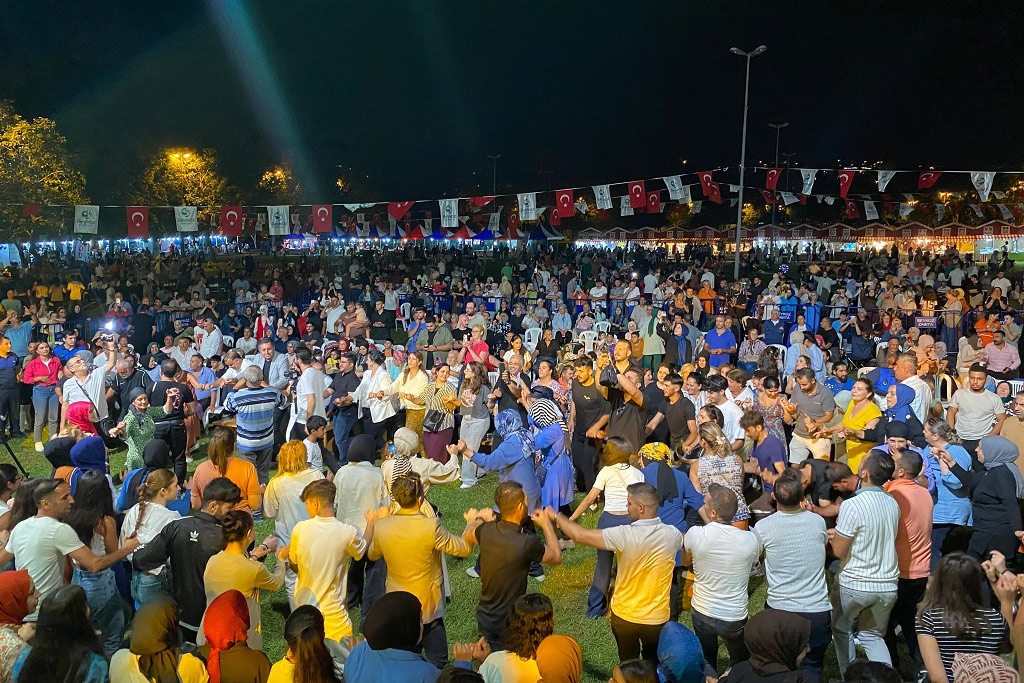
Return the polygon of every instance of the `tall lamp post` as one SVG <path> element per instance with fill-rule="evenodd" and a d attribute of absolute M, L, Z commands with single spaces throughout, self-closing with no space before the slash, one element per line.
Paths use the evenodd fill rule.
<path fill-rule="evenodd" d="M 768 126 L 776 130 L 776 137 L 775 158 L 774 167 L 779 169 L 779 149 L 780 133 L 781 129 L 786 127 L 790 124 L 787 121 L 782 123 L 768 123 Z M 772 231 L 774 235 L 774 229 L 776 226 L 776 210 L 777 204 L 772 204 L 772 217 L 771 221 Z"/>
<path fill-rule="evenodd" d="M 180 165 L 180 172 L 181 176 L 180 181 L 182 197 L 180 202 L 184 205 L 186 202 L 185 198 L 186 190 L 185 176 L 187 163 L 191 156 L 191 152 L 175 152 L 170 154 L 171 158 L 175 159 Z"/>
<path fill-rule="evenodd" d="M 737 207 L 736 231 L 735 240 L 734 279 L 739 280 L 740 262 L 740 248 L 742 224 L 743 197 L 745 173 L 745 151 L 749 94 L 750 62 L 752 58 L 766 51 L 768 46 L 762 45 L 751 51 L 747 52 L 735 47 L 729 49 L 732 53 L 746 58 L 746 68 L 743 117 L 741 144 L 740 174 L 739 183 L 739 195 Z"/>
<path fill-rule="evenodd" d="M 501 158 L 500 154 L 496 155 L 488 155 L 488 157 L 492 162 L 492 195 L 496 195 L 496 168 L 497 160 Z"/>

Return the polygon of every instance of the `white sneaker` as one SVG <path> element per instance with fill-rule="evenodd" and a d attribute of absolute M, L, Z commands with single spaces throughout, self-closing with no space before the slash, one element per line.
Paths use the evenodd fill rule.
<path fill-rule="evenodd" d="M 35 451 L 40 453 L 44 452 L 44 445 L 40 442 L 36 442 L 35 445 Z"/>
<path fill-rule="evenodd" d="M 470 577 L 475 579 L 479 579 L 479 574 L 475 567 L 476 566 L 471 566 L 466 569 L 466 574 Z"/>
<path fill-rule="evenodd" d="M 463 490 L 471 488 L 475 485 L 473 484 L 462 483 L 459 488 Z"/>
<path fill-rule="evenodd" d="M 538 576 L 529 576 L 530 579 L 533 579 L 539 582 L 543 582 L 546 578 L 546 574 L 542 574 Z"/>

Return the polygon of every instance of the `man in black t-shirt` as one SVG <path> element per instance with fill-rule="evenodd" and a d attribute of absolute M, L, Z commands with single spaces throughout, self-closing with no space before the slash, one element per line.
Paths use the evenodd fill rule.
<path fill-rule="evenodd" d="M 603 354 L 597 359 L 598 381 L 599 390 L 608 398 L 611 412 L 606 436 L 619 436 L 628 440 L 634 451 L 638 452 L 646 440 L 646 413 L 642 388 L 642 371 L 632 364 L 630 358 L 630 344 L 626 341 L 620 341 L 614 346 L 612 359 Z M 616 378 L 613 386 L 605 386 L 600 379 L 602 371 L 610 366 L 615 368 Z"/>
<path fill-rule="evenodd" d="M 153 315 L 149 312 L 149 308 L 148 304 L 144 303 L 139 305 L 138 309 L 132 318 L 132 330 L 131 343 L 138 354 L 145 353 L 150 342 L 154 340 L 157 331 Z"/>
<path fill-rule="evenodd" d="M 505 649 L 502 639 L 508 616 L 516 599 L 526 594 L 528 571 L 532 563 L 561 564 L 561 549 L 553 526 L 554 511 L 550 508 L 536 510 L 532 516 L 533 522 L 540 526 L 544 535 L 544 543 L 539 539 L 527 514 L 527 500 L 521 484 L 511 480 L 500 483 L 495 490 L 494 498 L 501 519 L 483 523 L 474 531 L 480 552 L 480 565 L 481 593 L 476 615 L 479 630 L 493 651 Z"/>
<path fill-rule="evenodd" d="M 173 391 L 177 394 L 172 402 L 172 412 L 156 417 L 154 437 L 165 441 L 169 445 L 175 473 L 180 483 L 185 481 L 187 472 L 186 445 L 187 441 L 184 420 L 188 411 L 194 411 L 196 406 L 192 392 L 187 385 L 174 381 L 174 377 L 179 373 L 180 367 L 174 359 L 168 358 L 161 362 L 160 380 L 153 385 L 150 394 L 151 405 L 163 406 L 166 402 L 168 393 Z"/>
<path fill-rule="evenodd" d="M 695 419 L 695 409 L 693 403 L 683 396 L 684 380 L 679 374 L 672 374 L 667 378 L 663 389 L 665 401 L 663 409 L 669 436 L 668 444 L 677 453 L 686 453 L 697 443 L 698 437 Z"/>
<path fill-rule="evenodd" d="M 576 477 L 577 490 L 590 492 L 595 482 L 599 457 L 600 434 L 607 426 L 610 416 L 610 409 L 608 401 L 601 393 L 593 376 L 593 370 L 590 358 L 585 356 L 575 360 L 576 376 L 572 383 L 569 427 L 572 434 L 571 451 Z"/>
<path fill-rule="evenodd" d="M 663 364 L 657 368 L 657 376 L 652 378 L 643 388 L 644 400 L 644 406 L 646 410 L 648 422 L 646 428 L 648 439 L 654 442 L 668 443 L 669 437 L 669 431 L 665 419 L 666 404 L 663 386 L 671 370 L 667 365 Z M 645 371 L 645 380 L 646 374 L 650 371 Z"/>

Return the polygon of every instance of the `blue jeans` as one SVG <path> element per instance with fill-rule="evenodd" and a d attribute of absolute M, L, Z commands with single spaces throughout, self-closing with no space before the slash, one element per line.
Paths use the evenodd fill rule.
<path fill-rule="evenodd" d="M 598 550 L 593 581 L 588 593 L 586 616 L 593 619 L 603 617 L 608 611 L 609 597 L 609 586 L 611 581 L 614 552 L 605 550 Z M 620 515 L 604 512 L 598 520 L 597 529 L 605 529 L 623 525 L 628 525 L 630 521 L 628 515 L 624 514 Z"/>
<path fill-rule="evenodd" d="M 131 583 L 131 591 L 132 597 L 136 604 L 136 608 L 159 596 L 170 597 L 169 570 L 165 567 L 159 575 L 155 576 L 147 572 L 133 571 Z"/>
<path fill-rule="evenodd" d="M 344 466 L 348 462 L 347 455 L 349 445 L 351 438 L 351 430 L 357 419 L 356 411 L 352 411 L 351 414 L 340 413 L 335 416 L 333 423 L 334 437 L 340 466 Z"/>
<path fill-rule="evenodd" d="M 90 611 L 90 619 L 100 632 L 106 656 L 111 657 L 122 645 L 126 621 L 126 606 L 118 594 L 113 570 L 107 569 L 96 574 L 75 568 L 72 582 L 85 590 Z"/>
<path fill-rule="evenodd" d="M 37 385 L 32 388 L 32 400 L 35 413 L 34 436 L 36 443 L 42 443 L 42 433 L 44 422 L 48 423 L 48 434 L 51 439 L 56 437 L 59 412 L 59 402 L 56 397 L 55 386 L 41 386 Z"/>
<path fill-rule="evenodd" d="M 804 672 L 809 681 L 816 683 L 821 680 L 823 662 L 828 645 L 832 642 L 831 619 L 831 610 L 821 612 L 791 612 L 809 621 L 811 625 L 809 644 L 809 651 L 800 664 L 799 670 Z M 776 609 L 766 603 L 765 610 Z"/>

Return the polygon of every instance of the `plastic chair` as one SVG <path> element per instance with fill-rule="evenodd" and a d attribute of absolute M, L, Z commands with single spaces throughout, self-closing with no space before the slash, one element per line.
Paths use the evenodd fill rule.
<path fill-rule="evenodd" d="M 536 347 L 539 342 L 541 335 L 541 328 L 530 328 L 525 330 L 523 337 L 524 344 L 532 354 L 535 351 Z"/>
<path fill-rule="evenodd" d="M 595 322 L 592 330 L 596 333 L 606 333 L 610 332 L 611 322 L 606 320 L 606 321 Z"/>
<path fill-rule="evenodd" d="M 235 341 L 235 337 L 227 335 L 223 335 L 223 344 L 226 349 L 230 349 L 234 347 Z"/>
<path fill-rule="evenodd" d="M 399 307 L 395 322 L 395 329 L 402 329 L 408 332 L 408 322 L 411 317 L 411 304 L 408 302 L 402 302 Z"/>
<path fill-rule="evenodd" d="M 584 351 L 588 353 L 592 352 L 597 340 L 597 332 L 593 331 L 583 331 L 578 333 L 577 338 L 584 346 Z"/>

